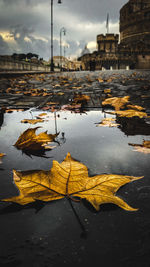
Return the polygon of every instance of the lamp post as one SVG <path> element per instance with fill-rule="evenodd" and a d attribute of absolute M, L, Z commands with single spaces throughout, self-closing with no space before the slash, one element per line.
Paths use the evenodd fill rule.
<path fill-rule="evenodd" d="M 51 65 L 50 69 L 53 73 L 54 69 L 53 56 L 53 0 L 51 0 Z M 61 4 L 62 3 L 61 0 L 58 0 L 58 4 Z"/>
<path fill-rule="evenodd" d="M 66 30 L 63 26 L 60 30 L 60 72 L 62 69 L 62 33 L 65 35 L 66 34 Z"/>

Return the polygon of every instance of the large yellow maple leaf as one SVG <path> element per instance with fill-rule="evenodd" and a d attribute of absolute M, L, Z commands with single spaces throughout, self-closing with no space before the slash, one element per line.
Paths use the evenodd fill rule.
<path fill-rule="evenodd" d="M 71 156 L 69 152 L 65 159 L 61 164 L 56 161 L 53 161 L 53 165 L 50 171 L 45 171 L 41 170 L 37 171 L 25 171 L 23 172 L 14 170 L 14 181 L 20 192 L 19 196 L 15 196 L 7 199 L 3 199 L 3 201 L 15 202 L 24 205 L 37 200 L 46 201 L 50 201 L 60 199 L 66 197 L 72 199 L 78 198 L 85 199 L 91 203 L 96 210 L 99 210 L 99 206 L 104 203 L 113 203 L 126 210 L 132 211 L 137 210 L 130 206 L 120 198 L 115 195 L 116 191 L 122 186 L 132 181 L 137 180 L 143 177 L 123 176 L 125 175 L 107 174 L 97 175 L 93 177 L 88 177 L 88 171 L 87 167 L 83 164 L 75 160 Z"/>

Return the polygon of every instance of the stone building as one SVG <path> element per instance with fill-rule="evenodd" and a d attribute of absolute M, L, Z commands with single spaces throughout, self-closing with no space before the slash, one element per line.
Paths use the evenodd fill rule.
<path fill-rule="evenodd" d="M 97 36 L 97 51 L 90 53 L 82 54 L 79 60 L 81 60 L 84 66 L 83 69 L 88 70 L 118 69 L 131 69 L 135 68 L 140 69 L 150 69 L 150 0 L 129 0 L 128 3 L 123 6 L 120 11 L 120 44 L 119 41 L 119 34 L 107 34 L 105 35 L 101 34 Z"/>
<path fill-rule="evenodd" d="M 126 51 L 131 54 L 134 54 L 135 58 L 135 60 L 134 64 L 136 68 L 146 69 L 150 69 L 150 0 L 131 0 L 121 8 L 120 13 L 120 41 L 119 50 L 122 51 L 126 52 Z"/>

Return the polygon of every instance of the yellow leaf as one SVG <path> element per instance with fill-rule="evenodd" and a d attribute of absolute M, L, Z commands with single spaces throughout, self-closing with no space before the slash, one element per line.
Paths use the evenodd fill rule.
<path fill-rule="evenodd" d="M 138 117 L 142 118 L 147 116 L 148 115 L 144 112 L 139 111 L 135 110 L 125 110 L 123 111 L 118 111 L 112 112 L 112 114 L 116 114 L 120 116 L 118 117 L 130 117 L 128 118 L 133 117 Z"/>
<path fill-rule="evenodd" d="M 38 115 L 38 117 L 42 117 L 47 115 L 47 113 L 42 113 Z"/>
<path fill-rule="evenodd" d="M 101 83 L 105 82 L 104 81 L 103 79 L 99 78 L 98 77 L 98 81 Z"/>
<path fill-rule="evenodd" d="M 107 80 L 108 83 L 112 82 L 113 79 L 111 78 Z"/>
<path fill-rule="evenodd" d="M 7 154 L 1 153 L 0 154 L 0 163 L 2 163 L 1 158 L 2 160 L 2 156 L 3 157 Z"/>
<path fill-rule="evenodd" d="M 76 103 L 85 101 L 89 101 L 90 100 L 90 96 L 82 94 L 75 94 L 74 101 Z"/>
<path fill-rule="evenodd" d="M 111 93 L 111 89 L 104 89 L 104 93 Z"/>
<path fill-rule="evenodd" d="M 57 95 L 61 95 L 60 96 L 65 94 L 63 92 L 59 92 L 58 94 L 57 92 Z"/>
<path fill-rule="evenodd" d="M 117 190 L 122 186 L 128 183 L 142 178 L 143 177 L 123 176 L 125 175 L 107 174 L 97 175 L 93 177 L 88 177 L 88 171 L 87 167 L 83 164 L 75 160 L 71 156 L 69 152 L 65 159 L 61 164 L 56 161 L 53 161 L 53 165 L 50 171 L 45 171 L 41 170 L 35 171 L 27 171 L 23 172 L 14 170 L 14 181 L 20 192 L 19 196 L 3 199 L 3 201 L 15 202 L 23 205 L 37 200 L 46 201 L 50 201 L 60 199 L 66 197 L 72 199 L 72 200 L 76 197 L 83 199 L 85 199 L 91 203 L 96 210 L 99 210 L 99 205 L 106 203 L 113 203 L 126 210 L 132 211 L 137 210 L 130 206 L 120 198 L 116 194 Z"/>
<path fill-rule="evenodd" d="M 42 122 L 44 122 L 44 120 L 42 119 L 25 119 L 20 122 L 22 123 L 27 123 L 34 124 Z"/>
<path fill-rule="evenodd" d="M 136 105 L 127 105 L 127 108 L 131 109 L 140 110 L 138 111 L 144 110 L 144 108 L 140 106 Z"/>
<path fill-rule="evenodd" d="M 47 143 L 54 141 L 54 139 L 60 134 L 47 134 L 47 132 L 39 133 L 41 134 L 37 135 L 35 133 L 38 128 L 41 128 L 39 127 L 35 127 L 37 128 L 32 128 L 28 129 L 20 135 L 20 136 L 14 146 L 15 146 L 19 149 L 26 150 L 39 150 L 43 148 Z"/>
<path fill-rule="evenodd" d="M 123 108 L 125 104 L 129 102 L 129 98 L 131 97 L 127 96 L 124 96 L 126 97 L 114 97 L 106 99 L 102 102 L 102 105 L 111 105 L 116 108 L 114 109 L 116 110 L 120 110 L 120 108 Z"/>
<path fill-rule="evenodd" d="M 121 124 L 118 124 L 112 122 L 116 120 L 112 118 L 106 118 L 102 120 L 97 126 L 98 127 L 108 127 L 106 126 L 112 127 L 116 127 L 120 125 Z"/>

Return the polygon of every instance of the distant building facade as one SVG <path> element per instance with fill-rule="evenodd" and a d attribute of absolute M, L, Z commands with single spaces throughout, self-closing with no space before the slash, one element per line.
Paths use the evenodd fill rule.
<path fill-rule="evenodd" d="M 78 71 L 82 69 L 82 62 L 75 60 L 70 60 L 67 58 L 63 56 L 59 57 L 61 56 L 54 56 L 53 59 L 53 61 L 55 69 L 60 70 L 60 66 L 62 69 L 62 70 L 71 71 Z M 49 63 L 49 65 L 51 61 L 50 59 Z"/>
<path fill-rule="evenodd" d="M 107 34 L 105 35 L 101 34 L 97 36 L 97 50 L 92 53 L 88 53 L 82 54 L 79 60 L 81 60 L 83 65 L 83 69 L 88 70 L 118 69 L 131 69 L 135 68 L 140 69 L 150 69 L 150 0 L 129 0 L 128 3 L 123 6 L 120 11 L 120 44 L 119 41 L 119 34 Z"/>
<path fill-rule="evenodd" d="M 150 69 L 150 0 L 131 0 L 121 8 L 120 13 L 120 44 L 119 49 L 121 50 L 128 51 L 135 56 L 135 67 L 140 69 Z"/>

